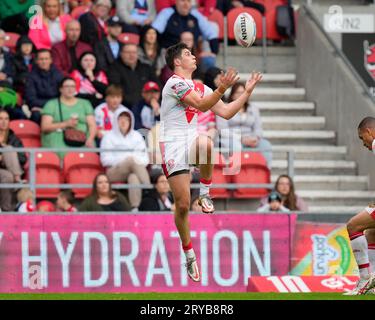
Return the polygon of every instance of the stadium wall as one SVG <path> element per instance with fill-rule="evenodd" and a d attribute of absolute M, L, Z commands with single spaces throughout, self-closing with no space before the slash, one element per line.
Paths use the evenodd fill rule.
<path fill-rule="evenodd" d="M 77 292 L 106 292 L 110 293 L 133 292 L 246 292 L 249 279 L 256 277 L 284 276 L 290 274 L 295 276 L 326 275 L 352 275 L 356 273 L 356 267 L 344 224 L 301 221 L 296 214 L 273 214 L 233 213 L 210 215 L 191 214 L 191 233 L 202 276 L 200 284 L 188 280 L 184 266 L 185 260 L 171 213 L 157 214 L 79 214 L 1 214 L 0 219 L 0 293 L 40 292 L 44 293 Z"/>
<path fill-rule="evenodd" d="M 334 53 L 334 49 L 312 21 L 303 10 L 300 10 L 298 19 L 297 46 L 297 82 L 298 86 L 306 88 L 307 95 L 306 100 L 316 102 L 316 114 L 326 117 L 326 123 L 327 129 L 337 131 L 337 145 L 346 145 L 348 149 L 348 158 L 356 161 L 358 166 L 358 174 L 363 175 L 369 175 L 371 188 L 375 188 L 375 162 L 358 138 L 357 127 L 363 117 L 371 115 L 375 116 L 375 108 L 374 104 L 369 97 L 364 94 L 364 91 L 348 67 L 338 55 Z M 363 48 L 358 48 L 358 50 L 363 50 Z"/>

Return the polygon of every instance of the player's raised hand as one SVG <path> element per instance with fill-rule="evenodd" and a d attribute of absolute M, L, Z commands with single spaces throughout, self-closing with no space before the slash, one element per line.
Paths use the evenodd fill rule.
<path fill-rule="evenodd" d="M 263 75 L 259 72 L 253 71 L 250 76 L 246 83 L 245 90 L 249 93 L 251 93 L 255 87 L 257 83 L 261 81 Z"/>
<path fill-rule="evenodd" d="M 220 83 L 220 86 L 224 88 L 225 90 L 234 85 L 240 78 L 238 74 L 238 71 L 231 67 L 229 67 L 225 74 L 222 72 L 219 79 Z"/>

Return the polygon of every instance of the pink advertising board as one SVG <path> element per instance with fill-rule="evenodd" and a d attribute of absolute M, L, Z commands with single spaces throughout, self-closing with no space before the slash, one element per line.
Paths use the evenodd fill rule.
<path fill-rule="evenodd" d="M 250 276 L 286 275 L 290 266 L 290 241 L 296 216 L 283 214 L 243 214 L 191 215 L 191 230 L 193 245 L 198 257 L 203 280 L 198 284 L 188 280 L 184 267 L 184 259 L 172 214 L 154 214 L 118 215 L 114 214 L 36 215 L 0 215 L 0 292 L 146 292 L 150 291 L 163 292 L 218 292 L 222 291 L 245 292 Z"/>

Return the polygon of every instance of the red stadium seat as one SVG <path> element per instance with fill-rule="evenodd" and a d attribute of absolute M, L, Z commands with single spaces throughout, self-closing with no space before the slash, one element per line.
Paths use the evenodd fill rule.
<path fill-rule="evenodd" d="M 83 14 L 89 11 L 90 9 L 90 5 L 82 5 L 73 9 L 70 15 L 71 15 L 73 19 L 77 19 Z"/>
<path fill-rule="evenodd" d="M 101 165 L 99 156 L 95 153 L 87 152 L 70 152 L 65 155 L 63 163 L 63 170 L 66 183 L 73 184 L 92 184 L 96 175 L 101 172 L 105 172 Z M 84 198 L 92 192 L 91 188 L 72 188 L 76 198 Z"/>
<path fill-rule="evenodd" d="M 212 13 L 208 16 L 207 15 L 208 20 L 214 22 L 218 25 L 219 33 L 219 39 L 222 40 L 224 36 L 224 17 L 221 11 L 217 9 L 214 9 Z M 205 9 L 206 8 L 203 7 L 199 8 L 199 11 L 203 14 Z"/>
<path fill-rule="evenodd" d="M 16 135 L 19 139 L 20 138 L 24 146 L 24 147 L 37 148 L 41 146 L 41 131 L 39 125 L 32 121 L 28 120 L 12 120 L 10 123 L 10 127 Z"/>
<path fill-rule="evenodd" d="M 5 43 L 4 45 L 9 48 L 12 52 L 15 52 L 16 48 L 16 44 L 20 36 L 21 35 L 17 33 L 7 32 L 6 33 Z"/>
<path fill-rule="evenodd" d="M 222 154 L 217 153 L 215 157 L 215 164 L 213 170 L 212 179 L 212 183 L 214 184 L 218 184 L 231 183 L 231 176 L 229 175 L 225 175 L 224 173 L 224 169 L 226 166 L 224 158 Z M 210 188 L 210 193 L 213 198 L 229 198 L 231 195 L 231 190 L 224 188 Z"/>
<path fill-rule="evenodd" d="M 155 0 L 155 5 L 157 13 L 158 13 L 162 10 L 169 7 L 173 6 L 175 4 L 175 0 Z"/>
<path fill-rule="evenodd" d="M 36 160 L 36 184 L 59 184 L 63 182 L 62 176 L 61 175 L 60 160 L 56 153 L 50 152 L 37 152 L 35 160 Z M 60 192 L 60 188 L 52 188 L 48 189 L 37 189 L 36 194 L 37 198 L 56 198 L 59 192 Z"/>
<path fill-rule="evenodd" d="M 129 43 L 138 45 L 140 40 L 140 36 L 136 34 L 132 33 L 123 33 L 119 35 L 118 40 L 120 42 L 123 44 L 129 44 Z"/>
<path fill-rule="evenodd" d="M 279 40 L 285 39 L 278 33 L 276 25 L 277 10 L 277 6 L 284 5 L 285 5 L 289 2 L 286 0 L 257 0 L 254 2 L 257 2 L 264 5 L 265 6 L 266 18 L 266 27 L 267 33 L 266 38 L 272 40 L 276 40 L 281 41 Z"/>
<path fill-rule="evenodd" d="M 236 162 L 240 163 L 241 169 L 239 173 L 233 176 L 233 183 L 241 184 L 250 183 L 268 184 L 271 180 L 271 174 L 269 169 L 267 166 L 266 161 L 262 154 L 258 152 L 240 152 L 234 154 L 233 157 L 237 157 Z M 234 191 L 234 198 L 260 198 L 267 195 L 269 191 L 265 188 L 239 188 Z"/>
<path fill-rule="evenodd" d="M 228 35 L 228 39 L 233 40 L 235 39 L 234 32 L 234 24 L 237 17 L 240 13 L 245 12 L 249 13 L 254 19 L 254 20 L 256 24 L 257 31 L 257 35 L 256 39 L 262 39 L 263 35 L 262 21 L 262 17 L 261 13 L 257 10 L 252 8 L 243 7 L 241 8 L 234 8 L 228 11 L 227 16 Z"/>

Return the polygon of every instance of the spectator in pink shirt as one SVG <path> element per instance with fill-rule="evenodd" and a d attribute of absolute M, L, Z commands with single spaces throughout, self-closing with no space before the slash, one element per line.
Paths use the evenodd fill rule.
<path fill-rule="evenodd" d="M 48 48 L 46 49 L 51 49 L 52 46 L 57 43 L 65 40 L 66 36 L 65 30 L 66 28 L 66 24 L 72 19 L 70 15 L 65 14 L 62 12 L 59 0 L 44 0 L 42 3 L 43 14 L 35 16 L 31 21 L 30 25 L 29 36 L 33 42 L 37 49 Z"/>

